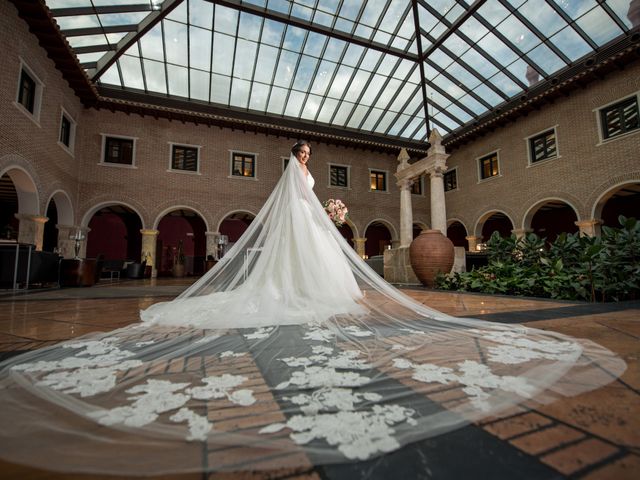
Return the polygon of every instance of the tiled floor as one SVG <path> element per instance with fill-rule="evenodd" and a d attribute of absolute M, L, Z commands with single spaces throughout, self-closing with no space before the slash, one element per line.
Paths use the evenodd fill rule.
<path fill-rule="evenodd" d="M 628 368 L 620 379 L 598 390 L 531 410 L 518 408 L 504 414 L 438 437 L 411 445 L 373 461 L 327 467 L 235 473 L 154 477 L 166 479 L 336 479 L 404 477 L 408 479 L 426 478 L 453 479 L 474 477 L 493 478 L 533 478 L 636 479 L 640 474 L 640 302 L 601 305 L 469 294 L 457 294 L 406 288 L 406 293 L 424 304 L 455 316 L 479 318 L 499 322 L 520 323 L 590 339 L 616 352 L 627 362 Z M 158 301 L 169 299 L 178 294 L 191 280 L 158 279 L 148 280 L 103 282 L 91 288 L 46 290 L 16 293 L 0 291 L 0 357 L 37 348 L 95 331 L 108 331 L 137 321 L 138 311 Z M 0 479 L 83 479 L 114 478 L 47 472 L 0 461 Z"/>

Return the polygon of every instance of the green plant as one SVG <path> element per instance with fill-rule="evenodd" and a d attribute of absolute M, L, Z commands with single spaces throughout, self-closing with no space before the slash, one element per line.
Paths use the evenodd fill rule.
<path fill-rule="evenodd" d="M 562 233 L 552 244 L 532 233 L 518 240 L 514 235 L 503 239 L 495 232 L 487 243 L 489 265 L 467 272 L 439 276 L 436 280 L 436 286 L 441 289 L 542 297 L 571 300 L 612 301 L 640 298 L 640 223 L 636 219 L 620 216 L 619 220 L 621 228 L 603 227 L 601 237 L 592 237 Z"/>

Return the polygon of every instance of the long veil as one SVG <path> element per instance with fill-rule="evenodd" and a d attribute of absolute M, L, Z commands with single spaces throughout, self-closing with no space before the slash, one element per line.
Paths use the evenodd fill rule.
<path fill-rule="evenodd" d="M 537 329 L 452 317 L 422 305 L 385 282 L 359 258 L 331 223 L 293 155 L 282 177 L 245 234 L 213 269 L 172 302 L 157 304 L 141 313 L 142 322 L 104 334 L 94 334 L 19 356 L 2 364 L 0 379 L 0 457 L 10 461 L 63 471 L 137 475 L 206 471 L 259 470 L 300 467 L 364 460 L 396 450 L 411 442 L 437 435 L 519 404 L 533 405 L 595 389 L 617 378 L 625 369 L 624 361 L 595 343 Z"/>

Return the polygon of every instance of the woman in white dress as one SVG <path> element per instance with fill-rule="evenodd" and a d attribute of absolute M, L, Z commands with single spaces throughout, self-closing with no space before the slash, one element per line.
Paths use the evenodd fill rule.
<path fill-rule="evenodd" d="M 245 234 L 212 270 L 172 302 L 157 304 L 142 312 L 142 322 L 109 333 L 95 334 L 19 356 L 0 365 L 0 456 L 8 461 L 72 472 L 136 475 L 300 467 L 363 460 L 390 452 L 417 440 L 431 437 L 524 402 L 529 405 L 591 390 L 612 381 L 625 370 L 625 362 L 601 346 L 548 331 L 451 317 L 418 303 L 390 285 L 366 265 L 340 235 L 313 192 L 313 178 L 306 167 L 312 151 L 308 142 L 296 143 L 287 169 Z M 437 394 L 444 389 L 454 401 L 442 403 Z"/>

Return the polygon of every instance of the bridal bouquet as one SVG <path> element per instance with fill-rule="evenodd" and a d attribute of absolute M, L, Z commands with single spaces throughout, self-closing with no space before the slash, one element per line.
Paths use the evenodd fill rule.
<path fill-rule="evenodd" d="M 347 207 L 341 200 L 337 199 L 330 199 L 324 202 L 323 206 L 329 217 L 334 223 L 337 227 L 341 227 L 345 222 L 347 217 L 348 211 Z"/>

